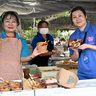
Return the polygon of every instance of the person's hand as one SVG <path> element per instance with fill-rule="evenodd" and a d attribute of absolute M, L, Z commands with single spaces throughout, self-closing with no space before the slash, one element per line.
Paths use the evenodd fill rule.
<path fill-rule="evenodd" d="M 41 53 L 40 56 L 48 56 L 49 54 L 48 50 L 47 52 Z"/>
<path fill-rule="evenodd" d="M 83 44 L 77 48 L 83 50 L 84 50 L 88 48 L 89 48 L 90 45 L 88 44 Z"/>
<path fill-rule="evenodd" d="M 49 56 L 57 53 L 57 50 L 51 50 L 53 51 L 48 51 L 44 53 L 41 53 L 40 56 Z"/>
<path fill-rule="evenodd" d="M 31 56 L 33 58 L 41 54 L 47 53 L 49 51 L 43 52 L 38 52 L 38 48 L 36 47 L 33 52 Z"/>

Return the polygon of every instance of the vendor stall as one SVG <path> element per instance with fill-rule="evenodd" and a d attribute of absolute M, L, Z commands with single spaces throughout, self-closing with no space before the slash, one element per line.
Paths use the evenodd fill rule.
<path fill-rule="evenodd" d="M 80 80 L 79 79 L 75 87 L 76 88 L 72 88 L 70 89 L 60 86 L 58 86 L 58 84 L 54 78 L 56 78 L 57 74 L 61 68 L 61 67 L 54 66 L 44 67 L 30 66 L 30 65 L 28 66 L 24 66 L 23 69 L 27 68 L 27 72 L 28 72 L 28 68 L 30 68 L 31 77 L 32 76 L 34 77 L 30 78 L 23 78 L 23 88 L 19 90 L 15 90 L 11 91 L 13 90 L 7 91 L 0 91 L 0 96 L 88 96 L 92 95 L 90 96 L 95 96 L 96 94 L 95 89 L 96 91 L 96 79 Z M 48 82 L 51 82 L 51 85 L 52 83 L 51 87 L 45 87 L 44 83 L 40 83 L 40 81 L 38 83 L 38 80 L 43 80 L 42 79 L 38 79 L 38 77 L 47 78 L 48 76 L 49 79 L 46 80 L 49 81 L 45 84 L 48 84 Z M 51 81 L 52 79 L 55 83 L 52 82 Z M 5 83 L 9 84 L 8 81 Z M 51 77 L 51 79 L 50 79 L 49 77 Z M 11 81 L 10 83 L 12 83 Z M 34 79 L 35 78 L 37 79 Z"/>

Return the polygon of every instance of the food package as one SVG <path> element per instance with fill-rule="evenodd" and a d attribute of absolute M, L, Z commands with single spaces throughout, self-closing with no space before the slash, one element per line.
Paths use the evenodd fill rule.
<path fill-rule="evenodd" d="M 68 46 L 71 47 L 77 48 L 82 44 L 82 40 L 81 39 L 77 39 L 75 40 L 69 40 L 68 42 Z"/>
<path fill-rule="evenodd" d="M 30 67 L 29 70 L 30 70 L 30 74 L 31 78 L 32 78 L 36 79 L 41 78 L 41 72 L 38 67 Z"/>
<path fill-rule="evenodd" d="M 39 88 L 45 88 L 45 83 L 41 81 L 43 80 L 39 79 L 34 79 L 30 78 L 28 79 L 24 79 L 23 82 L 23 88 L 26 89 L 39 89 L 37 88 L 41 89 Z"/>
<path fill-rule="evenodd" d="M 22 80 L 11 80 L 13 81 L 9 80 L 3 80 L 5 81 L 0 81 L 0 92 L 7 91 L 13 91 L 22 90 L 23 88 L 23 84 Z"/>
<path fill-rule="evenodd" d="M 36 66 L 32 66 L 24 68 L 23 67 L 24 78 L 26 78 L 26 79 L 30 78 L 30 77 L 35 79 L 36 78 L 40 78 L 41 77 L 41 73 L 38 67 Z"/>
<path fill-rule="evenodd" d="M 62 69 L 58 72 L 57 77 L 58 83 L 59 85 L 64 87 L 65 88 L 74 88 L 76 85 L 78 81 L 78 78 L 76 74 L 70 71 L 63 68 L 60 68 Z"/>
<path fill-rule="evenodd" d="M 47 50 L 48 43 L 46 42 L 38 42 L 37 44 L 37 48 L 40 53 L 48 51 Z"/>
<path fill-rule="evenodd" d="M 49 76 L 47 78 L 46 76 L 43 80 L 44 83 L 45 81 L 46 88 L 54 88 L 58 87 L 57 80 L 55 77 Z"/>

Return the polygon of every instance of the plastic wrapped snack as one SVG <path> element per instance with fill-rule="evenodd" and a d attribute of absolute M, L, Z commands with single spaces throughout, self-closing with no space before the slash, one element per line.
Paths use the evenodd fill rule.
<path fill-rule="evenodd" d="M 46 52 L 47 50 L 48 43 L 46 42 L 38 42 L 37 45 L 38 51 L 42 53 L 42 52 Z"/>
<path fill-rule="evenodd" d="M 78 48 L 82 43 L 82 40 L 81 39 L 78 39 L 74 40 L 69 40 L 68 45 L 70 47 Z"/>

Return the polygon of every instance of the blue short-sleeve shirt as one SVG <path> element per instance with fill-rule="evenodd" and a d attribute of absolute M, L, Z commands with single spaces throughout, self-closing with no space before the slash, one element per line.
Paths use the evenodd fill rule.
<path fill-rule="evenodd" d="M 16 38 L 20 39 L 22 44 L 22 48 L 20 56 L 23 57 L 29 56 L 30 54 L 30 50 L 27 44 L 27 41 L 23 38 L 18 35 L 19 34 L 15 32 Z M 1 32 L 0 34 L 0 38 L 4 39 L 5 37 L 6 39 L 6 33 L 5 32 Z"/>
<path fill-rule="evenodd" d="M 88 49 L 86 49 L 82 51 L 81 55 L 78 60 L 78 76 L 84 76 L 89 79 L 96 78 L 96 50 Z M 76 29 L 74 33 L 70 36 L 70 39 L 82 39 L 83 41 L 84 38 L 85 31 L 86 33 L 87 31 L 87 35 L 85 41 L 86 44 L 96 45 L 96 25 L 95 24 L 91 24 L 89 22 L 86 26 L 85 30 L 82 32 L 79 30 L 79 28 Z M 72 56 L 73 52 L 70 48 L 70 53 Z"/>

